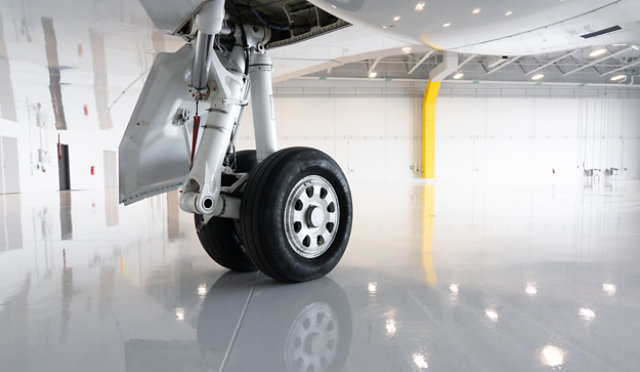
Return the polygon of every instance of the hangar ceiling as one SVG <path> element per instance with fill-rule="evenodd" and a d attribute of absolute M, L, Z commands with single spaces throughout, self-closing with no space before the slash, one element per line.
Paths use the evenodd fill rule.
<path fill-rule="evenodd" d="M 526 56 L 494 56 L 463 54 L 459 55 L 459 66 L 456 72 L 448 76 L 446 80 L 476 81 L 529 82 L 537 84 L 551 83 L 640 85 L 640 47 L 636 45 L 619 44 L 594 48 L 586 48 L 554 53 Z M 339 66 L 307 75 L 307 77 L 324 78 L 338 78 L 389 79 L 398 80 L 402 79 L 423 80 L 427 79 L 431 70 L 443 60 L 443 52 L 430 49 L 406 47 L 398 50 L 398 54 L 375 57 Z"/>

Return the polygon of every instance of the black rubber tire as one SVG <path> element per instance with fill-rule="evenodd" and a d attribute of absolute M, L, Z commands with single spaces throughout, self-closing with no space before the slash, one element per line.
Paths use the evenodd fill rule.
<path fill-rule="evenodd" d="M 239 222 L 228 218 L 211 218 L 206 225 L 203 222 L 203 217 L 198 214 L 194 214 L 194 220 L 198 237 L 206 253 L 216 262 L 222 266 L 232 270 L 244 272 L 256 271 L 257 267 L 253 262 L 244 245 L 240 233 Z M 255 149 L 236 152 L 236 167 L 235 171 L 240 173 L 249 172 L 255 168 L 257 164 Z M 228 178 L 222 177 L 222 186 L 228 186 L 235 181 L 236 177 Z"/>
<path fill-rule="evenodd" d="M 279 281 L 286 282 L 302 282 L 315 279 L 327 274 L 337 265 L 347 247 L 352 225 L 352 201 L 349 187 L 345 176 L 339 166 L 331 157 L 316 149 L 297 147 L 278 151 L 259 164 L 251 174 L 242 201 L 240 215 L 241 232 L 245 245 L 255 264 L 263 273 Z M 284 219 L 285 207 L 288 197 L 299 180 L 310 175 L 323 176 L 333 187 L 339 202 L 340 216 L 336 237 L 325 253 L 316 258 L 307 258 L 300 255 L 292 248 L 286 236 Z"/>

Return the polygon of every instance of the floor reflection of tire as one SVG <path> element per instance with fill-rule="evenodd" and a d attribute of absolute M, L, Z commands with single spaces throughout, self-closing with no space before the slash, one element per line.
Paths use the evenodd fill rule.
<path fill-rule="evenodd" d="M 243 316 L 244 305 L 251 289 L 247 274 L 228 273 L 222 276 L 211 288 L 204 302 L 198 322 L 198 341 L 209 367 L 219 368 L 224 360 L 225 370 L 308 372 L 339 371 L 343 368 L 350 349 L 352 329 L 351 311 L 348 300 L 342 288 L 330 279 L 324 278 L 311 282 L 293 285 L 282 285 L 263 280 L 255 286 L 252 298 Z M 242 317 L 242 321 L 233 340 L 235 327 Z M 229 343 L 233 342 L 230 352 L 226 353 Z"/>
<path fill-rule="evenodd" d="M 331 305 L 321 302 L 313 302 L 305 307 L 290 325 L 288 334 L 285 340 L 285 361 L 288 371 L 323 371 L 334 363 L 340 343 L 340 330 L 336 324 L 337 316 Z"/>

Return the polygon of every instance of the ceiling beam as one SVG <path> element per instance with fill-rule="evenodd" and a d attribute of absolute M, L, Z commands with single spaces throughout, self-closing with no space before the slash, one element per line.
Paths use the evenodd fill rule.
<path fill-rule="evenodd" d="M 379 63 L 381 61 L 382 57 L 377 57 L 371 65 L 368 71 L 368 74 L 370 74 L 375 71 L 375 69 Z"/>
<path fill-rule="evenodd" d="M 493 74 L 495 72 L 501 69 L 506 66 L 511 64 L 517 61 L 523 57 L 524 56 L 517 56 L 510 59 L 496 67 L 486 72 L 487 75 Z"/>
<path fill-rule="evenodd" d="M 566 58 L 571 56 L 577 52 L 579 50 L 574 50 L 561 56 L 555 59 L 536 68 L 526 73 L 525 72 L 525 76 L 530 75 L 541 70 L 558 62 Z"/>
<path fill-rule="evenodd" d="M 600 74 L 600 76 L 603 76 L 629 68 L 640 64 L 640 58 L 635 61 L 631 63 L 621 67 Z"/>
<path fill-rule="evenodd" d="M 593 66 L 599 63 L 607 60 L 614 57 L 634 49 L 632 47 L 628 47 L 608 55 L 604 57 L 598 59 L 587 64 L 577 68 L 569 71 L 563 74 L 563 76 L 566 76 L 582 70 Z"/>
<path fill-rule="evenodd" d="M 473 55 L 468 56 L 464 61 L 459 64 L 454 72 L 459 70 L 462 67 L 468 63 L 472 60 L 478 55 L 474 54 L 471 54 Z"/>
<path fill-rule="evenodd" d="M 425 55 L 408 71 L 408 75 L 410 75 L 421 65 L 434 53 L 435 53 L 435 50 L 431 50 Z"/>

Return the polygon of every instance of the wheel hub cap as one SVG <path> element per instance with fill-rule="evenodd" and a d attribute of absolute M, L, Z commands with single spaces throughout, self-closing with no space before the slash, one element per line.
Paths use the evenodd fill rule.
<path fill-rule="evenodd" d="M 323 254 L 331 245 L 336 236 L 339 222 L 339 205 L 336 193 L 332 185 L 324 177 L 313 175 L 302 178 L 295 186 L 288 197 L 285 209 L 285 226 L 287 238 L 296 253 L 307 258 L 314 258 Z"/>

